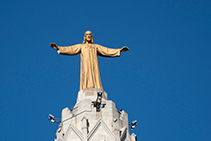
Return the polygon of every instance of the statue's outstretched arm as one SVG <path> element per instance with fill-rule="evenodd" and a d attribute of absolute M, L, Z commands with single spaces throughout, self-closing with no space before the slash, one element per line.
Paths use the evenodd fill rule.
<path fill-rule="evenodd" d="M 124 52 L 129 50 L 129 48 L 127 47 L 123 47 L 120 49 L 113 49 L 106 47 L 100 46 L 102 45 L 97 45 L 97 49 L 98 53 L 100 56 L 111 57 L 115 57 L 120 56 L 120 52 Z"/>
<path fill-rule="evenodd" d="M 54 43 L 51 43 L 50 46 L 55 49 L 57 49 L 58 54 L 67 55 L 76 55 L 80 53 L 81 51 L 81 46 L 82 45 L 78 44 L 72 46 L 68 46 L 64 47 L 58 46 Z"/>

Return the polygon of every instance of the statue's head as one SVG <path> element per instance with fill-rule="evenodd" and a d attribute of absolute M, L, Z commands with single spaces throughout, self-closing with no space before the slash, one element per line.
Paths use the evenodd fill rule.
<path fill-rule="evenodd" d="M 94 44 L 93 43 L 93 39 L 92 32 L 90 31 L 86 31 L 84 35 L 84 39 L 83 44 L 88 43 Z"/>

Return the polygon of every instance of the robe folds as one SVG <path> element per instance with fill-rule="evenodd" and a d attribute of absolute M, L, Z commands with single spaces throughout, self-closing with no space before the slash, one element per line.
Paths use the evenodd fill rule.
<path fill-rule="evenodd" d="M 97 55 L 108 57 L 115 57 L 120 56 L 121 49 L 113 49 L 101 46 L 102 45 L 94 44 L 76 44 L 76 45 L 64 47 L 58 47 L 58 54 L 65 55 L 75 55 L 80 54 L 81 61 L 80 76 L 80 90 L 87 88 L 99 88 L 103 90 L 103 88 L 101 82 L 99 68 L 98 61 L 98 57 Z"/>

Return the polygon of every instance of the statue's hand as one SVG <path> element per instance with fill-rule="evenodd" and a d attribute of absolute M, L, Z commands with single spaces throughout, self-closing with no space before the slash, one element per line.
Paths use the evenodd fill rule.
<path fill-rule="evenodd" d="M 58 46 L 54 43 L 50 43 L 50 46 L 55 49 L 59 50 Z"/>
<path fill-rule="evenodd" d="M 121 48 L 121 52 L 124 52 L 129 51 L 129 48 L 125 46 Z"/>

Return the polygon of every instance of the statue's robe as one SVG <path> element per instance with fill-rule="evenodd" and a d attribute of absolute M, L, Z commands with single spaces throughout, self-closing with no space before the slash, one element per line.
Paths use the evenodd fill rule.
<path fill-rule="evenodd" d="M 96 44 L 76 44 L 76 45 L 64 47 L 58 47 L 58 53 L 64 55 L 76 55 L 80 53 L 81 62 L 80 79 L 80 90 L 87 88 L 99 88 L 103 90 L 101 82 L 97 55 L 108 57 L 115 57 L 120 56 L 121 49 L 112 49 Z"/>

